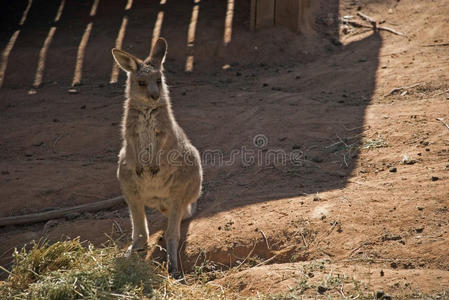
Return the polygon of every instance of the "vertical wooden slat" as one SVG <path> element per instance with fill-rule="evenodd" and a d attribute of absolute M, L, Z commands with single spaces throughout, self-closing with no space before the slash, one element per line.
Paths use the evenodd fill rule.
<path fill-rule="evenodd" d="M 276 9 L 275 24 L 277 25 L 284 26 L 295 32 L 299 32 L 299 22 L 300 0 L 282 0 L 276 2 Z"/>
<path fill-rule="evenodd" d="M 256 29 L 256 14 L 257 0 L 251 0 L 251 4 L 250 19 L 250 29 L 251 31 L 255 31 Z"/>
<path fill-rule="evenodd" d="M 275 0 L 259 0 L 257 1 L 256 10 L 256 23 L 255 25 L 256 29 L 262 28 L 265 27 L 270 27 L 274 25 Z"/>

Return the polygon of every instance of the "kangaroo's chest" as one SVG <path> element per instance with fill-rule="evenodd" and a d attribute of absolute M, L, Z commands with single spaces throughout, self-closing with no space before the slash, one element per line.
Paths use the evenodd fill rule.
<path fill-rule="evenodd" d="M 149 114 L 139 114 L 135 127 L 136 145 L 139 151 L 151 151 L 155 146 L 158 141 L 160 135 L 161 129 L 158 121 L 156 117 Z"/>

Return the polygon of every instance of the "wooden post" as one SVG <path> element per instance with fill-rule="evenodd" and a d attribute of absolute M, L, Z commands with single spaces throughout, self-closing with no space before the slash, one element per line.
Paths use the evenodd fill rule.
<path fill-rule="evenodd" d="M 310 29 L 312 20 L 311 11 L 311 0 L 251 0 L 251 12 L 250 29 L 253 31 L 265 27 L 270 27 L 276 25 L 285 26 L 294 32 L 307 31 Z"/>
<path fill-rule="evenodd" d="M 251 16 L 250 29 L 254 31 L 255 30 L 266 27 L 271 27 L 274 25 L 275 13 L 275 4 L 276 0 L 251 0 Z"/>
<path fill-rule="evenodd" d="M 310 0 L 277 0 L 276 3 L 275 13 L 276 11 L 275 20 L 275 24 L 287 27 L 294 32 L 306 31 L 310 29 L 310 11 L 311 5 Z"/>

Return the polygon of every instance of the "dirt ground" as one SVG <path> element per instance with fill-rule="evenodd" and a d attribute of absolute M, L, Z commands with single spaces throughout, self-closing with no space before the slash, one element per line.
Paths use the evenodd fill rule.
<path fill-rule="evenodd" d="M 449 122 L 449 2 L 445 0 L 358 0 L 323 1 L 315 7 L 313 30 L 297 34 L 282 28 L 268 28 L 254 33 L 249 31 L 249 1 L 235 1 L 231 41 L 226 45 L 223 40 L 227 2 L 217 0 L 165 2 L 136 0 L 127 11 L 127 1 L 99 1 L 96 13 L 91 16 L 93 1 L 66 1 L 59 21 L 55 20 L 61 1 L 33 0 L 23 25 L 18 26 L 29 1 L 1 3 L 0 48 L 8 61 L 0 92 L 0 183 L 0 218 L 89 203 L 118 196 L 120 192 L 115 175 L 125 74 L 120 72 L 118 83 L 109 84 L 113 63 L 110 51 L 115 44 L 123 19 L 128 20 L 122 48 L 143 58 L 148 54 L 157 18 L 163 12 L 160 34 L 169 44 L 166 72 L 177 120 L 203 155 L 204 189 L 195 218 L 183 224 L 183 243 L 180 253 L 184 271 L 199 270 L 206 272 L 233 267 L 232 271 L 209 282 L 222 285 L 248 296 L 264 293 L 283 293 L 298 285 L 298 278 L 304 276 L 324 287 L 316 297 L 345 293 L 322 283 L 336 274 L 360 281 L 366 291 L 382 290 L 397 297 L 449 297 L 449 129 L 437 117 Z M 30 241 L 45 238 L 55 240 L 78 236 L 99 245 L 111 237 L 127 243 L 130 237 L 130 224 L 126 205 L 111 210 L 73 215 L 44 223 L 0 228 L 0 264 L 10 268 L 12 250 Z M 340 24 L 337 19 L 349 15 L 359 23 L 358 10 L 407 36 Z M 161 237 L 167 221 L 158 212 L 148 211 L 151 242 L 165 245 Z M 90 26 L 90 34 L 83 54 L 82 83 L 70 94 L 81 39 Z M 42 84 L 33 88 L 37 66 L 51 26 L 56 27 L 46 55 Z M 194 10 L 198 14 L 194 42 L 189 44 L 187 34 Z M 18 29 L 18 35 L 8 57 L 4 50 Z M 193 71 L 185 72 L 187 56 L 194 56 Z M 317 290 L 311 283 L 304 290 L 304 295 L 315 295 Z"/>

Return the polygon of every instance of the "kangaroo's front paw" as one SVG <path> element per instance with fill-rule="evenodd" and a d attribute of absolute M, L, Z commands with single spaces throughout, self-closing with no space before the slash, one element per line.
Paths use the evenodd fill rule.
<path fill-rule="evenodd" d="M 136 171 L 135 169 L 137 176 L 140 176 L 138 177 L 142 176 L 144 169 L 143 167 L 139 165 L 140 166 L 136 166 Z"/>
<path fill-rule="evenodd" d="M 155 165 L 156 166 L 149 166 L 149 171 L 152 176 L 156 175 L 159 171 L 159 169 L 160 171 L 159 166 Z"/>

